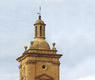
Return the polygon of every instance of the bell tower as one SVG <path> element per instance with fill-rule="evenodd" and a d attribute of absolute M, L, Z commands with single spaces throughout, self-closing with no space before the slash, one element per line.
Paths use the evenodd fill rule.
<path fill-rule="evenodd" d="M 60 61 L 59 60 L 62 55 L 61 54 L 57 54 L 57 51 L 55 47 L 55 43 L 52 44 L 52 49 L 50 49 L 50 47 L 48 43 L 45 39 L 45 26 L 46 24 L 44 22 L 43 20 L 42 22 L 41 15 L 39 15 L 38 19 L 35 23 L 34 25 L 35 27 L 35 36 L 34 40 L 30 42 L 30 46 L 27 50 L 27 46 L 23 47 L 25 48 L 25 50 L 21 56 L 17 58 L 17 61 L 20 63 L 19 68 L 20 76 L 19 80 L 60 80 L 59 78 L 59 74 L 60 68 L 59 70 L 60 65 Z"/>

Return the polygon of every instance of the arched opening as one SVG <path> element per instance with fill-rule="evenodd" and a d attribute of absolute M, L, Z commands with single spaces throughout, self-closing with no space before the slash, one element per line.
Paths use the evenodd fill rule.
<path fill-rule="evenodd" d="M 48 74 L 43 74 L 41 75 L 36 77 L 36 80 L 55 80 L 50 76 L 46 75 Z"/>
<path fill-rule="evenodd" d="M 40 36 L 42 36 L 42 26 L 40 26 Z"/>
<path fill-rule="evenodd" d="M 37 26 L 35 26 L 35 37 L 37 37 Z"/>

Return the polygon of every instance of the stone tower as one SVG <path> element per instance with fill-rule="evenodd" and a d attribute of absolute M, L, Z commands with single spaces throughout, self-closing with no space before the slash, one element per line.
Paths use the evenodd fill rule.
<path fill-rule="evenodd" d="M 33 41 L 31 41 L 29 49 L 28 50 L 26 45 L 25 48 L 25 50 L 23 54 L 21 55 L 23 56 L 18 57 L 17 60 L 20 64 L 19 66 L 20 74 L 20 80 L 59 80 L 59 68 L 60 64 L 59 60 L 62 55 L 61 54 L 57 54 L 56 55 L 57 51 L 55 47 L 55 43 L 51 44 L 53 45 L 51 50 L 50 47 L 48 43 L 46 42 L 45 37 L 45 29 L 46 23 L 45 25 L 44 21 L 41 20 L 41 16 L 39 14 L 39 17 L 37 21 L 36 21 L 34 25 L 35 27 L 35 37 Z"/>

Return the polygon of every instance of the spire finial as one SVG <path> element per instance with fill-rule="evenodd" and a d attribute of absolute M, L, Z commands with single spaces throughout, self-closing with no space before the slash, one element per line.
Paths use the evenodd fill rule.
<path fill-rule="evenodd" d="M 53 47 L 51 48 L 54 50 L 56 50 L 55 45 L 55 43 L 52 43 Z"/>
<path fill-rule="evenodd" d="M 27 46 L 24 46 L 26 52 L 27 49 Z"/>
<path fill-rule="evenodd" d="M 41 19 L 41 6 L 39 6 L 39 10 L 38 15 L 39 15 L 39 19 Z"/>

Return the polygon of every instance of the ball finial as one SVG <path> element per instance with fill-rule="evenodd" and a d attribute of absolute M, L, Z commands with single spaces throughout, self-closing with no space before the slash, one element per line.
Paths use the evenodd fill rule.
<path fill-rule="evenodd" d="M 24 46 L 26 52 L 27 49 L 27 46 Z"/>
<path fill-rule="evenodd" d="M 52 45 L 53 45 L 52 48 L 54 50 L 56 50 L 55 46 L 55 42 L 53 42 Z"/>

